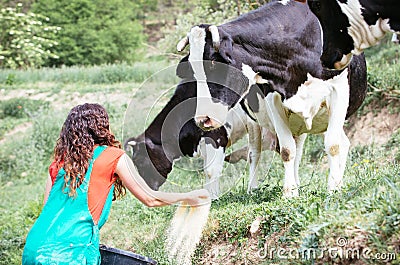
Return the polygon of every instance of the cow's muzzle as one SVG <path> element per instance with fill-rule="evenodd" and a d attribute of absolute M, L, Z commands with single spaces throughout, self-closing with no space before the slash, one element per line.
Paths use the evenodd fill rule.
<path fill-rule="evenodd" d="M 209 116 L 203 115 L 201 116 L 199 116 L 195 117 L 195 121 L 196 123 L 202 130 L 207 131 L 216 129 L 222 126 L 222 124 L 214 119 L 210 118 Z"/>

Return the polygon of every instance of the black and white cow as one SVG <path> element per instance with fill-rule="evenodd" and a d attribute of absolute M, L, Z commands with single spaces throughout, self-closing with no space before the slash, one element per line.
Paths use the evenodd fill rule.
<path fill-rule="evenodd" d="M 189 61 L 190 67 L 178 67 L 178 75 L 183 78 L 195 78 L 197 85 L 196 124 L 204 130 L 210 130 L 218 128 L 224 124 L 229 110 L 239 102 L 248 114 L 263 126 L 276 133 L 279 141 L 280 151 L 285 167 L 284 196 L 297 196 L 299 183 L 298 169 L 306 133 L 320 133 L 327 131 L 325 139 L 325 147 L 330 159 L 330 174 L 328 180 L 328 190 L 339 189 L 342 184 L 342 176 L 349 146 L 349 142 L 343 130 L 349 100 L 358 108 L 364 98 L 367 86 L 357 85 L 352 87 L 349 92 L 348 69 L 338 76 L 324 81 L 320 80 L 329 72 L 323 70 L 320 60 L 322 52 L 322 37 L 319 21 L 305 4 L 294 1 L 278 1 L 273 2 L 218 27 L 206 25 L 193 27 L 187 38 L 178 43 L 178 49 L 182 49 L 186 43 L 190 43 L 190 53 L 182 62 Z M 350 99 L 349 93 L 362 95 Z M 364 66 L 362 77 L 366 78 Z M 294 103 L 301 102 L 305 103 L 300 106 Z"/>
<path fill-rule="evenodd" d="M 349 62 L 352 54 L 359 54 L 366 48 L 376 45 L 384 37 L 387 32 L 400 32 L 400 1 L 396 0 L 308 0 L 308 4 L 320 21 L 323 29 L 324 51 L 321 59 L 325 67 L 340 69 L 344 68 Z"/>
<path fill-rule="evenodd" d="M 201 156 L 204 160 L 203 166 L 206 179 L 204 188 L 209 191 L 213 199 L 217 198 L 220 192 L 218 181 L 223 169 L 223 163 L 225 159 L 225 148 L 242 138 L 248 133 L 250 141 L 247 155 L 250 162 L 248 192 L 257 187 L 256 169 L 260 156 L 261 150 L 274 150 L 277 141 L 275 136 L 266 129 L 263 129 L 246 115 L 240 107 L 229 112 L 227 125 L 219 129 L 205 132 L 195 125 L 194 118 L 196 104 L 195 96 L 196 82 L 184 81 L 178 85 L 174 94 L 167 104 L 159 113 L 144 132 L 138 136 L 129 138 L 125 142 L 125 150 L 132 149 L 132 159 L 140 174 L 152 189 L 157 190 L 166 180 L 173 167 L 173 162 L 184 156 Z M 233 156 L 240 155 L 233 152 Z"/>

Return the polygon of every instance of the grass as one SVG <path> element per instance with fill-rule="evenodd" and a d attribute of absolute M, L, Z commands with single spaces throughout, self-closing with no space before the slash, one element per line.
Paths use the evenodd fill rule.
<path fill-rule="evenodd" d="M 0 129 L 0 140 L 2 139 L 5 133 L 10 131 L 20 124 L 25 123 L 31 118 L 39 114 L 44 109 L 48 108 L 48 102 L 41 100 L 34 100 L 23 98 L 13 98 L 8 100 L 0 100 L 0 118 L 1 122 Z"/>
<path fill-rule="evenodd" d="M 384 146 L 357 146 L 350 151 L 345 174 L 345 185 L 342 191 L 332 194 L 326 192 L 327 163 L 323 148 L 322 136 L 312 136 L 307 139 L 301 169 L 301 183 L 300 196 L 295 199 L 282 199 L 283 166 L 280 157 L 271 152 L 264 152 L 259 175 L 261 181 L 260 188 L 250 195 L 246 194 L 248 165 L 244 161 L 234 167 L 226 165 L 222 178 L 223 196 L 213 202 L 207 227 L 193 259 L 193 264 L 242 264 L 246 262 L 256 264 L 268 263 L 283 264 L 388 264 L 399 264 L 400 184 L 399 150 L 400 130 L 396 131 Z M 41 210 L 44 186 L 54 144 L 62 124 L 70 108 L 84 100 L 98 101 L 105 106 L 110 115 L 112 129 L 120 140 L 141 132 L 169 98 L 176 83 L 171 67 L 151 77 L 152 72 L 164 66 L 158 65 L 136 64 L 132 69 L 129 65 L 82 68 L 45 69 L 21 71 L 0 71 L 1 92 L 8 97 L 30 89 L 27 101 L 35 106 L 48 106 L 34 108 L 35 115 L 16 117 L 2 114 L 0 130 L 5 135 L 19 124 L 29 122 L 33 124 L 26 131 L 7 136 L 0 146 L 0 264 L 20 264 L 25 237 Z M 154 258 L 161 264 L 169 264 L 163 248 L 165 232 L 176 207 L 147 208 L 130 195 L 113 203 L 109 220 L 101 231 L 101 242 L 110 246 L 132 251 Z M 373 83 L 381 92 L 371 90 L 367 102 L 388 97 L 389 92 L 398 90 L 396 75 L 389 78 L 387 72 L 380 71 L 386 64 L 371 56 L 369 62 L 370 80 L 381 79 L 390 83 Z M 195 170 L 188 172 L 176 166 L 169 180 L 181 186 L 189 185 L 200 186 L 203 180 L 202 172 Z M 370 256 L 364 260 L 328 254 L 325 250 L 349 250 L 359 253 L 367 251 Z M 115 77 L 95 80 L 109 67 Z M 254 234 L 250 234 L 250 226 L 259 220 L 259 228 Z M 293 253 L 292 259 L 281 259 L 276 250 L 282 254 Z M 181 163 L 188 163 L 195 168 L 200 161 L 186 160 Z M 385 54 L 390 57 L 396 52 L 390 46 Z M 45 97 L 34 103 L 29 99 L 38 97 L 44 93 Z M 378 259 L 377 253 L 386 254 L 386 259 Z M 150 76 L 145 82 L 140 73 Z M 342 247 L 338 246 L 342 239 L 347 244 Z M 398 99 L 392 98 L 392 102 L 398 105 Z M 132 71 L 138 72 L 138 76 L 133 77 Z M 319 254 L 314 258 L 312 250 Z M 6 105 L 2 99 L 0 107 Z"/>
<path fill-rule="evenodd" d="M 126 64 L 127 63 L 96 66 L 86 67 L 88 66 L 79 66 L 56 68 L 28 69 L 29 70 L 2 70 L 0 73 L 0 83 L 10 87 L 24 83 L 29 84 L 41 82 L 72 83 L 103 84 L 113 84 L 123 82 L 133 82 L 140 83 L 156 72 L 161 70 L 170 65 L 170 62 L 160 61 L 153 61 L 155 62 L 145 63 L 138 62 L 132 65 Z"/>

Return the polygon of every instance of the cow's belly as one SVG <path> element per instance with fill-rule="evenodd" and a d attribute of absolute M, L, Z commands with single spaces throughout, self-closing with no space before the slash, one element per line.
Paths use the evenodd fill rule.
<path fill-rule="evenodd" d="M 287 112 L 288 119 L 289 123 L 289 127 L 291 131 L 294 136 L 298 136 L 305 133 L 310 134 L 317 134 L 325 132 L 327 130 L 329 118 L 329 114 L 327 108 L 325 107 L 321 107 L 317 114 L 314 116 L 311 130 L 308 130 L 305 123 L 304 118 L 297 114 L 290 111 Z"/>

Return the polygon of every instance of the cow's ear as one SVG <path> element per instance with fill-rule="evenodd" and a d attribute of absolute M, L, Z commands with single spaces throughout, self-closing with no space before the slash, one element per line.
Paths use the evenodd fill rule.
<path fill-rule="evenodd" d="M 189 78 L 193 77 L 193 73 L 192 69 L 188 60 L 189 56 L 190 55 L 187 55 L 180 61 L 176 69 L 176 75 L 182 79 Z"/>
<path fill-rule="evenodd" d="M 232 64 L 234 63 L 233 54 L 233 41 L 232 37 L 223 30 L 221 29 L 219 29 L 220 37 L 220 41 L 219 52 L 221 56 L 228 64 Z"/>
<path fill-rule="evenodd" d="M 131 148 L 136 142 L 136 138 L 135 137 L 131 137 L 124 141 L 124 149 L 127 150 Z"/>
<path fill-rule="evenodd" d="M 134 151 L 138 142 L 135 140 L 133 139 L 135 138 L 131 138 L 129 139 L 125 142 L 124 147 L 125 151 L 129 153 L 132 157 L 134 153 Z"/>
<path fill-rule="evenodd" d="M 132 158 L 133 160 L 137 158 L 139 156 L 143 156 L 143 155 L 146 151 L 146 143 L 142 141 L 138 142 L 136 142 L 136 144 L 132 146 L 131 147 Z"/>
<path fill-rule="evenodd" d="M 132 140 L 126 143 L 130 146 L 134 146 L 138 143 L 136 141 Z"/>

